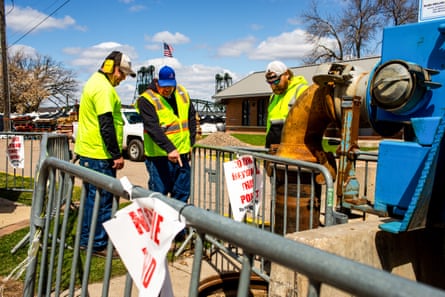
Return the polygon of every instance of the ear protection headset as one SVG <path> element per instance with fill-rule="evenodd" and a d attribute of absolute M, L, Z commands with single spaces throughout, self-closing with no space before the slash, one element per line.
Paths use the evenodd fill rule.
<path fill-rule="evenodd" d="M 118 51 L 113 51 L 113 52 L 109 54 L 107 58 L 105 60 L 102 66 L 102 69 L 104 73 L 110 74 L 114 72 L 115 66 L 119 66 L 122 57 L 122 53 Z"/>

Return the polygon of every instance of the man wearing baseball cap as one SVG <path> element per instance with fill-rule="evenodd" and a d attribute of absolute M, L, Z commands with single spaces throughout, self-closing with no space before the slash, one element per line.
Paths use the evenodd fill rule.
<path fill-rule="evenodd" d="M 196 132 L 196 113 L 187 91 L 183 86 L 177 83 L 174 69 L 169 66 L 164 66 L 159 70 L 158 77 L 154 79 L 145 92 L 141 94 L 136 103 L 136 108 L 142 116 L 144 128 L 144 143 L 145 163 L 149 175 L 148 188 L 153 191 L 162 193 L 187 203 L 190 193 L 191 171 L 189 161 L 191 150 L 195 142 Z"/>
<path fill-rule="evenodd" d="M 267 66 L 265 75 L 266 81 L 272 89 L 272 93 L 269 100 L 266 128 L 266 146 L 272 153 L 276 150 L 281 140 L 281 134 L 284 124 L 284 122 L 290 109 L 297 99 L 308 87 L 308 83 L 303 76 L 294 76 L 293 72 L 281 61 L 272 61 Z"/>
<path fill-rule="evenodd" d="M 116 178 L 116 171 L 122 169 L 124 165 L 124 159 L 122 155 L 123 127 L 123 121 L 121 113 L 121 101 L 115 89 L 127 76 L 136 77 L 135 73 L 131 67 L 131 61 L 127 55 L 119 51 L 113 51 L 105 58 L 100 69 L 91 76 L 84 86 L 79 107 L 79 122 L 74 151 L 79 158 L 80 165 Z M 111 218 L 113 199 L 113 195 L 106 191 L 100 190 L 101 197 L 97 222 L 92 249 L 94 255 L 105 257 L 108 243 L 108 236 L 102 224 Z M 85 183 L 86 195 L 85 209 L 82 221 L 80 244 L 82 250 L 87 248 L 97 188 L 93 185 Z M 118 256 L 113 252 L 114 257 Z"/>

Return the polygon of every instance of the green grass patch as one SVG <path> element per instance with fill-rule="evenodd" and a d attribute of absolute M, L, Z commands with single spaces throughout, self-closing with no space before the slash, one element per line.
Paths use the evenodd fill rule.
<path fill-rule="evenodd" d="M 29 230 L 30 229 L 26 228 L 19 230 L 10 234 L 0 237 L 0 257 L 2 260 L 2 265 L 0 265 L 0 275 L 5 276 L 9 275 L 14 268 L 27 257 L 27 246 L 19 249 L 12 255 L 11 250 L 25 237 Z"/>
<path fill-rule="evenodd" d="M 265 146 L 265 134 L 250 134 L 234 133 L 229 134 L 241 141 L 251 145 L 258 146 Z"/>
<path fill-rule="evenodd" d="M 20 263 L 26 259 L 29 247 L 29 239 L 19 248 L 12 254 L 11 251 L 29 234 L 29 226 L 4 236 L 0 238 L 0 258 L 3 259 L 0 269 L 0 280 L 6 278 Z M 67 289 L 69 284 L 69 280 L 72 266 L 74 239 L 76 234 L 77 218 L 77 211 L 72 211 L 70 217 L 67 231 L 66 231 L 68 247 L 64 251 L 62 280 L 61 287 Z M 27 191 L 23 191 L 15 189 L 10 189 L 12 185 L 10 182 L 11 176 L 8 176 L 4 173 L 0 173 L 0 197 L 27 205 L 31 205 L 33 192 Z M 92 256 L 89 277 L 89 283 L 95 283 L 102 282 L 104 277 L 105 259 Z M 112 277 L 125 275 L 127 271 L 125 266 L 121 259 L 114 259 L 112 266 Z M 81 187 L 75 186 L 73 190 L 73 201 L 80 201 Z M 24 182 L 29 186 L 25 188 L 31 189 L 34 182 L 33 178 L 24 178 Z M 79 267 L 76 285 L 80 286 L 82 277 L 79 272 L 83 269 Z M 81 251 L 81 266 L 85 264 L 86 253 Z M 132 202 L 126 201 L 122 201 L 119 206 L 120 209 L 128 205 Z M 174 261 L 174 254 L 171 250 L 167 257 L 169 261 Z M 26 273 L 25 271 L 18 281 L 23 283 Z M 8 189 L 6 189 L 6 181 L 8 178 Z M 61 215 L 60 224 L 63 219 L 63 215 Z M 49 246 L 51 246 L 51 237 L 49 240 Z M 57 244 L 57 251 L 59 248 L 59 244 Z M 54 226 L 50 226 L 52 231 Z"/>
<path fill-rule="evenodd" d="M 339 142 L 337 145 L 332 139 L 330 140 L 326 138 L 323 138 L 322 143 L 323 150 L 326 152 L 331 152 L 335 154 L 339 146 Z M 378 146 L 376 147 L 359 147 L 360 151 L 368 152 L 371 151 L 378 151 Z"/>
<path fill-rule="evenodd" d="M 0 269 L 0 279 L 8 276 L 27 256 L 29 245 L 27 240 L 21 248 L 18 248 L 13 255 L 10 251 L 29 233 L 29 228 L 24 228 L 10 234 L 0 237 L 0 258 L 3 259 Z M 0 197 L 27 205 L 31 205 L 33 193 L 30 189 L 33 189 L 34 180 L 31 178 L 17 177 L 13 185 L 14 177 L 0 172 Z M 94 257 L 92 259 L 90 274 L 90 283 L 100 282 L 103 280 L 105 263 L 105 259 Z M 62 287 L 67 288 L 71 269 L 71 260 L 73 257 L 73 250 L 66 247 L 63 263 L 64 278 L 62 282 Z M 75 228 L 77 219 L 77 212 L 74 212 L 70 222 L 69 232 L 67 231 L 67 243 L 70 247 L 74 245 Z M 113 261 L 112 276 L 125 275 L 126 269 L 123 263 L 119 258 Z M 81 187 L 74 185 L 72 199 L 75 201 L 80 201 Z M 85 253 L 82 253 L 82 263 L 85 263 Z M 24 281 L 25 272 L 19 280 Z M 119 207 L 123 207 L 128 204 L 123 204 Z M 81 280 L 79 277 L 79 285 Z"/>
<path fill-rule="evenodd" d="M 26 205 L 32 205 L 33 192 L 34 184 L 34 178 L 26 177 L 9 175 L 3 172 L 0 172 L 0 197 L 8 200 L 20 203 Z M 80 201 L 81 187 L 77 186 L 74 186 L 72 199 L 75 201 Z"/>
<path fill-rule="evenodd" d="M 0 197 L 7 199 L 11 201 L 18 202 L 27 205 L 31 205 L 32 201 L 33 192 L 32 192 L 34 181 L 34 179 L 27 177 L 16 176 L 5 174 L 7 173 L 0 172 Z M 21 189 L 28 189 L 25 191 Z"/>
<path fill-rule="evenodd" d="M 0 276 L 6 277 L 12 272 L 14 268 L 18 266 L 27 256 L 29 245 L 27 244 L 19 248 L 12 255 L 11 250 L 29 233 L 29 228 L 22 229 L 0 238 L 0 256 L 3 260 L 0 266 Z M 102 282 L 104 275 L 105 259 L 94 257 L 92 259 L 90 274 L 90 283 Z M 63 263 L 62 287 L 66 289 L 68 288 L 73 255 L 73 250 L 66 247 Z M 120 259 L 113 260 L 112 276 L 124 275 L 126 273 L 126 269 L 123 263 Z M 82 266 L 85 262 L 86 254 L 82 251 L 81 256 L 81 260 Z M 23 273 L 19 279 L 24 282 L 25 274 L 27 273 Z M 76 283 L 81 284 L 81 276 L 79 275 Z M 74 238 L 68 239 L 68 244 L 72 244 Z"/>

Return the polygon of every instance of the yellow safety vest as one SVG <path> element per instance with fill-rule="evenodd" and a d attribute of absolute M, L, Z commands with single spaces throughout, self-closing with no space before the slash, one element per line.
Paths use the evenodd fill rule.
<path fill-rule="evenodd" d="M 308 88 L 308 84 L 303 76 L 294 76 L 289 82 L 288 88 L 284 94 L 278 95 L 272 94 L 269 100 L 267 122 L 266 131 L 269 132 L 271 124 L 283 124 L 289 112 L 290 108 L 298 97 Z"/>
<path fill-rule="evenodd" d="M 188 117 L 190 105 L 190 99 L 187 92 L 185 90 L 181 85 L 177 85 L 175 92 L 175 98 L 179 98 L 183 100 L 177 100 L 178 116 L 176 116 L 173 109 L 167 101 L 160 95 L 150 90 L 149 90 L 140 95 L 150 102 L 155 108 L 159 120 L 159 124 L 167 137 L 174 145 L 180 154 L 190 153 L 191 148 L 190 137 L 190 133 L 188 125 Z M 156 144 L 147 132 L 148 131 L 144 131 L 144 152 L 147 157 L 167 156 L 167 152 Z"/>

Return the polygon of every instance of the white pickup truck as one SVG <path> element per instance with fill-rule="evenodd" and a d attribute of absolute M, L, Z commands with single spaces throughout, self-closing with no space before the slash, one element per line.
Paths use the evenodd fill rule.
<path fill-rule="evenodd" d="M 121 109 L 122 115 L 124 121 L 123 142 L 123 153 L 127 156 L 129 160 L 136 161 L 144 161 L 143 135 L 143 125 L 142 120 L 140 116 L 135 109 L 127 108 Z M 78 122 L 73 122 L 73 129 L 72 138 L 74 143 L 77 134 L 77 130 Z"/>

